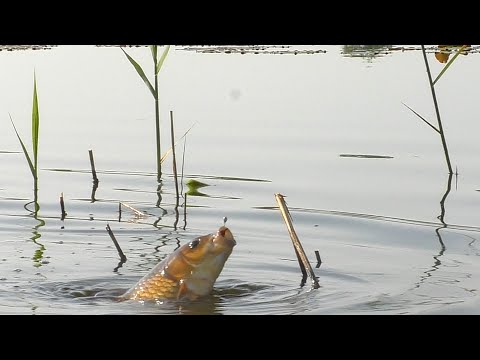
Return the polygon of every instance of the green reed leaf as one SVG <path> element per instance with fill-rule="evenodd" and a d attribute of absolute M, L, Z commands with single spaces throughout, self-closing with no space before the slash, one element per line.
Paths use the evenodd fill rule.
<path fill-rule="evenodd" d="M 468 45 L 462 45 L 464 46 L 460 47 L 456 53 L 444 67 L 442 70 L 433 82 L 433 85 L 436 85 L 435 84 L 441 77 L 460 54 L 467 46 Z"/>
<path fill-rule="evenodd" d="M 121 49 L 124 53 L 139 75 L 145 83 L 151 92 L 154 98 L 158 97 L 155 91 L 150 82 L 146 76 L 141 66 L 129 55 L 126 52 L 122 47 Z"/>
<path fill-rule="evenodd" d="M 156 74 L 158 74 L 162 66 L 169 51 L 170 47 L 170 45 L 167 45 L 162 54 L 156 66 Z"/>
<path fill-rule="evenodd" d="M 37 169 L 38 159 L 38 151 L 39 129 L 39 119 L 38 100 L 37 95 L 36 76 L 34 72 L 34 86 L 33 95 L 32 118 L 32 138 L 34 165 L 34 169 Z"/>
<path fill-rule="evenodd" d="M 36 174 L 36 170 L 33 164 L 26 148 L 15 126 L 12 118 L 10 114 L 9 114 L 12 125 L 19 141 L 22 147 L 24 154 L 29 166 L 33 177 L 34 177 L 35 180 L 37 176 Z"/>

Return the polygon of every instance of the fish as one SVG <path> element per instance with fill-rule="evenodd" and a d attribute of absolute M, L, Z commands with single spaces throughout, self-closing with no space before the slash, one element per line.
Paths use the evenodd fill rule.
<path fill-rule="evenodd" d="M 232 233 L 226 226 L 221 226 L 216 232 L 196 238 L 180 247 L 159 263 L 130 289 L 121 296 L 119 300 L 134 300 L 141 301 L 150 300 L 161 301 L 167 299 L 182 299 L 195 300 L 211 293 L 215 282 L 220 274 L 236 243 Z"/>

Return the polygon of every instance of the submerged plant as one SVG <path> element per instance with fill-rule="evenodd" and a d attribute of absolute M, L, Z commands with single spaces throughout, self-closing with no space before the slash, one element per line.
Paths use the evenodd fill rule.
<path fill-rule="evenodd" d="M 26 147 L 19 134 L 15 126 L 12 118 L 10 114 L 9 114 L 12 125 L 19 141 L 22 147 L 23 152 L 27 161 L 33 177 L 34 181 L 34 194 L 35 210 L 38 210 L 37 196 L 38 186 L 38 150 L 39 128 L 39 117 L 38 104 L 36 84 L 36 76 L 34 72 L 33 104 L 32 107 L 32 144 L 33 160 L 26 148 Z"/>
<path fill-rule="evenodd" d="M 152 55 L 153 62 L 154 68 L 154 87 L 150 82 L 141 66 L 122 48 L 121 49 L 124 53 L 127 58 L 135 69 L 140 77 L 145 83 L 149 89 L 151 93 L 154 98 L 155 104 L 156 126 L 156 152 L 157 174 L 157 181 L 161 183 L 161 157 L 160 134 L 159 100 L 158 87 L 158 74 L 161 68 L 170 49 L 170 45 L 167 45 L 159 59 L 157 54 L 158 46 L 156 45 L 151 45 L 150 48 Z"/>

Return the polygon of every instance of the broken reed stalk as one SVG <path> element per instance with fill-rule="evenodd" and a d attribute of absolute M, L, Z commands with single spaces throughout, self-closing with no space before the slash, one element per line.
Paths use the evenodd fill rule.
<path fill-rule="evenodd" d="M 96 172 L 95 167 L 93 154 L 93 150 L 89 149 L 91 150 L 88 150 L 89 154 L 91 168 L 93 179 L 94 184 L 98 184 L 99 181 Z"/>
<path fill-rule="evenodd" d="M 180 184 L 181 186 L 180 193 L 183 193 L 183 181 L 184 171 L 185 155 L 186 145 L 186 141 L 187 139 L 185 134 L 185 136 L 183 148 L 182 158 L 181 175 Z"/>
<path fill-rule="evenodd" d="M 283 194 L 276 193 L 275 196 L 280 210 L 287 227 L 289 233 L 298 259 L 300 267 L 305 278 L 308 268 L 308 274 L 312 282 L 312 288 L 316 289 L 320 287 L 320 286 L 311 266 L 305 253 L 298 237 L 295 231 L 292 223 L 291 216 L 286 205 Z"/>
<path fill-rule="evenodd" d="M 119 210 L 121 213 L 121 206 L 124 206 L 132 211 L 138 216 L 143 216 L 146 214 L 142 212 L 127 204 L 120 202 L 119 203 Z"/>
<path fill-rule="evenodd" d="M 176 193 L 176 208 L 178 208 L 179 204 L 179 198 L 178 179 L 177 175 L 176 156 L 175 150 L 174 131 L 173 111 L 170 111 L 170 115 L 171 133 L 172 153 L 173 169 Z"/>
<path fill-rule="evenodd" d="M 444 133 L 441 120 L 439 109 L 436 96 L 434 85 L 431 74 L 428 62 L 424 45 L 421 45 L 422 51 L 427 72 L 433 100 L 437 118 L 438 124 L 438 128 L 444 150 L 446 160 L 449 172 L 451 175 L 453 172 L 449 156 L 448 150 Z"/>
<path fill-rule="evenodd" d="M 183 230 L 187 229 L 186 228 L 187 221 L 186 221 L 187 205 L 187 193 L 184 193 L 184 225 Z"/>
<path fill-rule="evenodd" d="M 65 218 L 67 214 L 65 211 L 64 200 L 63 192 L 62 191 L 60 198 L 61 214 L 61 220 L 63 221 Z"/>
<path fill-rule="evenodd" d="M 126 262 L 127 260 L 126 256 L 124 254 L 109 225 L 110 224 L 107 224 L 106 229 L 114 244 L 119 254 L 120 258 L 122 262 Z"/>
<path fill-rule="evenodd" d="M 317 261 L 316 268 L 320 268 L 320 267 L 322 263 L 322 259 L 321 261 L 320 255 L 318 250 L 315 250 L 315 254 Z"/>

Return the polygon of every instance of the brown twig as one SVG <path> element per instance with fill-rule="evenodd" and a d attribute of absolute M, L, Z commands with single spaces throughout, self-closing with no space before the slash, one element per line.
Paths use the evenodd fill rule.
<path fill-rule="evenodd" d="M 67 214 L 65 211 L 64 200 L 63 193 L 62 191 L 60 198 L 61 214 L 61 220 L 63 221 L 65 218 Z"/>
<path fill-rule="evenodd" d="M 322 259 L 321 261 L 320 255 L 318 250 L 315 250 L 315 254 L 317 261 L 316 268 L 320 268 L 320 267 L 322 263 Z"/>
<path fill-rule="evenodd" d="M 308 269 L 308 274 L 312 282 L 312 288 L 316 289 L 320 287 L 317 277 L 316 277 L 310 264 L 292 224 L 291 216 L 286 205 L 283 194 L 276 193 L 275 196 L 280 210 L 287 227 L 289 233 L 296 253 L 303 276 L 305 277 Z"/>
<path fill-rule="evenodd" d="M 110 224 L 107 224 L 106 229 L 112 240 L 119 254 L 120 258 L 122 262 L 126 262 L 127 260 L 126 256 L 124 254 L 109 225 Z"/>
<path fill-rule="evenodd" d="M 184 223 L 183 230 L 187 229 L 186 228 L 187 222 L 186 218 L 187 220 L 187 193 L 184 193 Z"/>
<path fill-rule="evenodd" d="M 173 111 L 170 111 L 171 134 L 172 151 L 173 171 L 175 184 L 176 194 L 176 208 L 178 208 L 179 204 L 179 198 L 178 179 L 177 175 L 176 156 L 175 149 L 174 132 Z"/>
<path fill-rule="evenodd" d="M 127 204 L 120 202 L 119 205 L 119 207 L 124 206 L 126 207 L 135 213 L 137 216 L 142 217 L 146 215 L 146 214 L 142 212 Z"/>
<path fill-rule="evenodd" d="M 96 173 L 94 159 L 93 154 L 93 150 L 89 149 L 91 150 L 88 150 L 89 154 L 91 168 L 93 179 L 94 184 L 98 184 L 99 181 Z"/>

